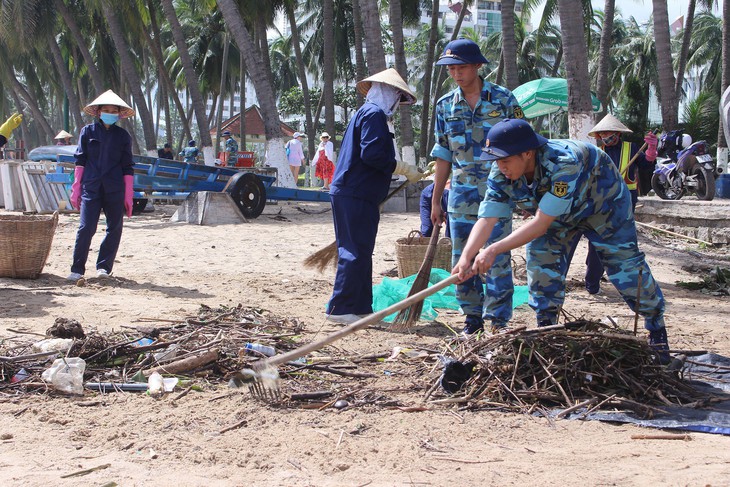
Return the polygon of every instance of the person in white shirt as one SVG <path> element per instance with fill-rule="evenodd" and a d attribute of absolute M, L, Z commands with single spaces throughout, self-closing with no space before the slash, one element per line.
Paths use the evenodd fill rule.
<path fill-rule="evenodd" d="M 299 132 L 295 132 L 292 139 L 286 143 L 285 147 L 288 161 L 295 183 L 296 184 L 301 166 L 304 165 L 305 158 L 303 150 L 303 146 L 300 140 L 300 138 L 304 135 Z"/>
<path fill-rule="evenodd" d="M 326 132 L 321 133 L 321 140 L 314 157 L 311 164 L 316 166 L 315 176 L 325 181 L 322 190 L 328 190 L 334 174 L 334 146 L 330 139 L 330 135 Z"/>

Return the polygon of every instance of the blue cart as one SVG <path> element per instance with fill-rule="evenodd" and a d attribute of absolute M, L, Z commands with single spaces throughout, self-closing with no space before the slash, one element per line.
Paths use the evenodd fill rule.
<path fill-rule="evenodd" d="M 267 200 L 330 202 L 329 194 L 318 190 L 309 190 L 286 188 L 274 186 L 276 179 L 275 170 L 266 168 L 234 168 L 185 163 L 177 161 L 134 155 L 134 191 L 144 193 L 162 192 L 167 194 L 196 192 L 201 191 L 228 192 L 244 216 L 252 220 L 262 213 Z M 58 155 L 58 163 L 75 163 L 74 157 Z M 48 174 L 48 181 L 54 181 L 59 176 L 68 178 L 68 174 L 58 175 Z"/>

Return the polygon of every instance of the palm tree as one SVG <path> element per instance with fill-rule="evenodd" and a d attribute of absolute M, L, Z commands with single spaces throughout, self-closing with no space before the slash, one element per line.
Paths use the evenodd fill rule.
<path fill-rule="evenodd" d="M 88 72 L 93 82 L 96 93 L 101 93 L 105 91 L 102 77 L 95 65 L 95 61 L 92 56 L 87 45 L 86 39 L 83 35 L 75 17 L 79 14 L 73 15 L 63 0 L 54 0 L 54 4 L 56 9 L 63 19 L 64 23 L 72 34 L 78 48 L 84 60 Z M 82 4 L 75 6 L 80 7 Z"/>
<path fill-rule="evenodd" d="M 382 40 L 382 30 L 377 0 L 352 0 L 359 2 L 363 22 L 364 36 L 366 47 L 367 65 L 368 73 L 371 75 L 386 69 L 385 56 Z"/>
<path fill-rule="evenodd" d="M 569 138 L 579 140 L 589 140 L 588 133 L 593 123 L 589 74 L 588 69 L 588 59 L 581 1 L 577 0 L 558 0 L 560 21 L 565 53 L 565 64 L 569 90 L 568 100 Z"/>
<path fill-rule="evenodd" d="M 722 32 L 722 68 L 720 94 L 724 93 L 727 88 L 730 84 L 730 26 L 730 3 L 726 0 L 723 4 L 722 23 L 723 27 Z M 718 128 L 718 148 L 724 148 L 723 155 L 726 162 L 728 158 L 728 151 L 727 147 L 728 141 L 725 137 L 725 133 L 730 131 L 727 126 L 723 132 L 723 124 L 728 121 L 723 121 Z M 718 160 L 720 159 L 718 154 Z"/>
<path fill-rule="evenodd" d="M 323 90 L 325 114 L 325 128 L 330 134 L 335 134 L 334 85 L 334 73 L 335 69 L 334 48 L 334 29 L 330 26 L 334 26 L 334 4 L 333 0 L 323 0 L 323 36 L 324 62 L 323 66 L 324 76 Z M 333 138 L 333 142 L 336 142 L 336 138 Z"/>
<path fill-rule="evenodd" d="M 506 81 L 505 85 L 508 89 L 512 90 L 518 86 L 519 82 L 518 78 L 517 59 L 516 55 L 517 49 L 515 35 L 515 18 L 514 14 L 515 0 L 502 0 L 501 7 L 502 54 Z"/>
<path fill-rule="evenodd" d="M 424 75 L 423 82 L 423 91 L 421 117 L 419 148 L 419 154 L 421 158 L 427 158 L 429 149 L 428 143 L 430 138 L 429 129 L 429 121 L 431 113 L 431 95 L 432 75 L 435 69 L 434 64 L 435 51 L 439 36 L 438 24 L 439 4 L 439 0 L 432 0 L 431 7 L 431 21 L 426 54 Z"/>
<path fill-rule="evenodd" d="M 145 141 L 145 148 L 149 157 L 156 157 L 157 146 L 153 120 L 146 103 L 144 95 L 141 88 L 142 82 L 136 69 L 135 64 L 132 58 L 128 44 L 125 40 L 121 23 L 118 18 L 116 10 L 116 5 L 109 0 L 103 0 L 104 14 L 109 30 L 111 36 L 119 56 L 120 64 L 137 109 L 137 114 L 141 120 Z"/>
<path fill-rule="evenodd" d="M 297 72 L 303 95 L 306 125 L 305 127 L 307 136 L 308 150 L 308 154 L 313 154 L 315 147 L 315 128 L 313 124 L 310 95 L 306 71 L 301 48 L 298 28 L 294 11 L 294 5 L 293 0 L 290 0 L 285 3 L 285 11 L 289 22 L 291 33 L 291 40 L 294 50 L 296 60 Z"/>
<path fill-rule="evenodd" d="M 669 131 L 677 128 L 678 99 L 675 89 L 675 78 L 671 51 L 668 14 L 666 0 L 653 0 L 653 20 L 658 71 L 659 95 L 664 130 Z"/>
<path fill-rule="evenodd" d="M 193 64 L 181 26 L 171 0 L 161 0 L 162 7 L 172 32 L 185 76 L 189 92 L 192 99 L 192 103 L 200 133 L 201 145 L 203 149 L 205 164 L 210 166 L 214 165 L 215 156 L 213 152 L 212 142 L 208 127 L 205 106 L 205 101 L 198 85 L 198 76 L 194 69 Z"/>
<path fill-rule="evenodd" d="M 602 107 L 596 118 L 598 120 L 603 118 L 607 112 L 609 83 L 608 82 L 608 74 L 610 59 L 610 53 L 613 34 L 614 17 L 615 9 L 615 0 L 605 0 L 603 24 L 601 31 L 598 59 L 597 96 L 601 103 Z"/>
<path fill-rule="evenodd" d="M 235 0 L 217 0 L 218 6 L 224 17 L 228 30 L 233 36 L 244 59 L 254 86 L 261 108 L 267 142 L 268 164 L 278 169 L 278 183 L 286 187 L 295 187 L 295 182 L 289 169 L 284 149 L 285 142 L 282 132 L 273 87 L 266 72 L 267 67 L 263 66 L 258 62 L 257 49 L 244 22 Z"/>
<path fill-rule="evenodd" d="M 353 42 L 355 50 L 356 62 L 356 66 L 355 70 L 356 76 L 356 80 L 361 80 L 365 78 L 367 71 L 363 54 L 363 47 L 364 31 L 360 8 L 360 4 L 358 0 L 352 0 L 353 30 Z M 362 105 L 364 99 L 360 93 L 356 92 L 358 107 Z"/>
<path fill-rule="evenodd" d="M 391 0 L 389 10 L 390 21 L 396 66 L 397 71 L 407 83 L 409 78 L 406 60 L 403 33 L 403 20 L 401 0 Z M 402 160 L 410 164 L 416 165 L 416 158 L 414 146 L 413 127 L 411 116 L 411 106 L 402 106 L 399 108 L 400 122 L 400 128 L 402 156 Z"/>

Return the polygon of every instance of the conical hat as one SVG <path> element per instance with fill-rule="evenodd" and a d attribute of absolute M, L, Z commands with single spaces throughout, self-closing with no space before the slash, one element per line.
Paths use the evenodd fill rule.
<path fill-rule="evenodd" d="M 407 84 L 400 75 L 394 68 L 390 68 L 373 75 L 357 83 L 357 89 L 363 96 L 367 94 L 373 82 L 379 82 L 393 87 L 399 90 L 402 94 L 400 104 L 403 105 L 410 105 L 415 104 L 417 100 L 415 94 L 412 93 Z"/>
<path fill-rule="evenodd" d="M 64 130 L 61 130 L 56 136 L 54 139 L 54 140 L 61 139 L 71 138 L 74 136 Z"/>
<path fill-rule="evenodd" d="M 592 128 L 588 135 L 595 138 L 597 132 L 610 132 L 633 133 L 633 131 L 628 128 L 615 117 L 611 114 L 607 114 L 601 121 Z"/>
<path fill-rule="evenodd" d="M 107 90 L 84 108 L 84 112 L 93 116 L 98 116 L 99 112 L 99 106 L 106 105 L 115 105 L 120 107 L 120 118 L 127 118 L 135 115 L 135 111 L 121 98 L 111 90 Z"/>

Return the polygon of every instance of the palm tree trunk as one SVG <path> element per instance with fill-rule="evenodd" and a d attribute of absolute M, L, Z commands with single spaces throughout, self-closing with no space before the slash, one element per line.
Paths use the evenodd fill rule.
<path fill-rule="evenodd" d="M 142 30 L 146 41 L 152 53 L 158 68 L 158 72 L 164 84 L 176 107 L 183 129 L 185 135 L 188 139 L 192 139 L 192 134 L 190 126 L 186 116 L 185 109 L 182 104 L 178 93 L 167 69 L 164 63 L 162 48 L 160 44 L 161 34 L 156 15 L 156 9 L 151 0 L 147 1 L 150 18 L 150 24 L 154 37 L 154 41 L 150 36 L 146 29 Z"/>
<path fill-rule="evenodd" d="M 89 50 L 85 39 L 74 17 L 68 9 L 63 0 L 54 0 L 55 5 L 57 10 L 61 15 L 64 21 L 65 25 L 69 28 L 85 62 L 87 70 L 92 80 L 96 93 L 104 93 L 104 83 L 101 75 L 97 69 L 93 58 Z"/>
<path fill-rule="evenodd" d="M 597 115 L 596 120 L 602 119 L 608 111 L 608 94 L 609 88 L 608 75 L 610 60 L 610 51 L 612 43 L 612 39 L 615 9 L 615 0 L 605 0 L 604 11 L 604 18 L 599 47 L 598 73 L 597 84 L 597 96 L 601 103 L 601 110 Z"/>
<path fill-rule="evenodd" d="M 306 125 L 306 129 L 308 148 L 308 154 L 313 154 L 315 147 L 315 128 L 313 123 L 311 101 L 306 72 L 301 49 L 298 27 L 296 23 L 294 8 L 291 2 L 287 2 L 285 6 L 291 32 L 291 36 L 296 58 L 298 75 L 301 86 L 303 97 Z"/>
<path fill-rule="evenodd" d="M 215 148 L 216 152 L 220 150 L 220 127 L 222 120 L 223 104 L 223 97 L 225 86 L 225 81 L 227 74 L 229 45 L 230 43 L 228 34 L 224 33 L 224 41 L 223 59 L 221 71 L 221 77 L 219 90 L 220 94 L 220 102 L 217 110 L 216 119 L 216 133 Z"/>
<path fill-rule="evenodd" d="M 386 69 L 385 55 L 382 40 L 382 32 L 377 0 L 354 0 L 359 2 L 362 16 L 364 31 L 364 36 L 366 45 L 367 67 L 370 76 Z"/>
<path fill-rule="evenodd" d="M 365 60 L 363 54 L 363 25 L 359 2 L 357 0 L 352 1 L 353 15 L 353 26 L 354 42 L 356 65 L 355 64 L 356 74 L 356 80 L 361 80 L 367 77 L 366 72 Z M 359 108 L 362 104 L 365 98 L 356 90 L 357 107 Z M 310 154 L 313 153 L 314 148 L 313 145 L 310 149 Z"/>
<path fill-rule="evenodd" d="M 245 61 L 242 53 L 239 50 L 240 82 L 240 127 L 241 151 L 247 151 L 246 134 L 246 122 L 245 118 L 246 104 L 246 70 Z"/>
<path fill-rule="evenodd" d="M 681 99 L 682 93 L 682 88 L 691 38 L 693 28 L 694 16 L 696 4 L 696 0 L 689 0 L 685 25 L 683 31 L 683 38 L 678 65 L 677 76 L 675 82 L 675 95 L 677 100 Z"/>
<path fill-rule="evenodd" d="M 289 168 L 284 148 L 285 141 L 282 132 L 273 87 L 269 80 L 270 65 L 264 67 L 260 62 L 258 50 L 255 46 L 249 31 L 244 23 L 236 0 L 218 0 L 218 6 L 225 20 L 228 31 L 232 33 L 240 52 L 243 56 L 251 78 L 256 90 L 256 94 L 261 108 L 267 142 L 266 146 L 268 155 L 267 164 L 278 169 L 278 183 L 282 186 L 295 188 L 295 182 Z"/>
<path fill-rule="evenodd" d="M 722 40 L 721 69 L 721 85 L 720 94 L 723 94 L 730 84 L 730 1 L 725 0 L 723 4 L 722 18 L 723 20 Z M 727 173 L 728 166 L 728 138 L 726 134 L 730 133 L 730 128 L 726 125 L 728 121 L 720 117 L 720 123 L 718 129 L 718 149 L 717 158 L 718 164 L 722 164 Z"/>
<path fill-rule="evenodd" d="M 172 133 L 172 125 L 170 105 L 169 101 L 170 95 L 168 91 L 164 89 L 164 96 L 163 100 L 165 117 L 165 126 L 166 142 L 172 147 L 173 142 Z M 175 153 L 174 148 L 172 153 Z"/>
<path fill-rule="evenodd" d="M 565 62 L 568 85 L 568 109 L 569 139 L 589 141 L 588 133 L 593 123 L 587 49 L 582 10 L 581 0 L 558 0 L 559 15 L 565 53 Z"/>
<path fill-rule="evenodd" d="M 675 130 L 678 122 L 678 100 L 675 93 L 675 79 L 671 54 L 668 15 L 666 0 L 653 0 L 653 16 L 657 65 L 660 103 L 664 131 Z M 566 58 L 569 56 L 566 51 Z"/>
<path fill-rule="evenodd" d="M 73 115 L 76 126 L 76 131 L 79 132 L 84 125 L 81 115 L 81 109 L 72 79 L 55 38 L 51 33 L 47 37 L 47 43 L 51 53 L 53 62 L 60 76 L 62 84 L 69 102 L 69 108 Z"/>
<path fill-rule="evenodd" d="M 33 114 L 34 118 L 41 126 L 46 135 L 46 140 L 53 140 L 55 133 L 48 122 L 39 106 L 37 101 L 31 94 L 17 79 L 13 70 L 9 68 L 6 72 L 12 84 L 13 88 L 25 101 Z"/>
<path fill-rule="evenodd" d="M 516 54 L 517 50 L 515 35 L 515 18 L 514 14 L 515 0 L 502 0 L 501 5 L 502 50 L 504 59 L 504 68 L 506 79 L 506 87 L 511 90 L 515 89 L 519 84 Z"/>
<path fill-rule="evenodd" d="M 391 0 L 389 6 L 389 12 L 396 67 L 402 78 L 408 82 L 408 71 L 406 61 L 403 32 L 402 7 L 401 0 Z M 413 129 L 410 106 L 403 106 L 399 107 L 400 123 L 401 145 L 402 155 L 401 160 L 409 164 L 415 165 L 417 161 L 414 146 L 414 142 Z"/>
<path fill-rule="evenodd" d="M 428 157 L 429 151 L 429 141 L 430 137 L 429 130 L 429 121 L 432 115 L 431 104 L 431 95 L 432 75 L 435 69 L 434 62 L 435 50 L 438 40 L 438 26 L 439 0 L 432 0 L 431 22 L 426 57 L 423 83 L 424 89 L 422 103 L 419 148 L 419 154 L 422 159 Z"/>
<path fill-rule="evenodd" d="M 162 7 L 169 24 L 176 45 L 191 98 L 200 134 L 201 144 L 203 151 L 205 165 L 213 166 L 215 158 L 213 152 L 212 142 L 207 121 L 205 105 L 205 100 L 200 90 L 198 76 L 194 68 L 192 60 L 190 56 L 184 34 L 171 0 L 161 0 Z"/>
<path fill-rule="evenodd" d="M 259 15 L 255 17 L 255 34 L 259 41 L 259 46 L 260 58 L 259 62 L 263 64 L 264 70 L 267 76 L 269 82 L 273 87 L 273 74 L 271 68 L 271 64 L 269 52 L 269 48 L 267 34 L 267 25 L 264 16 Z"/>
<path fill-rule="evenodd" d="M 323 24 L 324 28 L 322 33 L 323 39 L 323 75 L 324 79 L 323 86 L 324 101 L 325 123 L 325 130 L 332 135 L 332 140 L 333 144 L 337 145 L 335 131 L 334 86 L 334 73 L 335 69 L 334 50 L 334 29 L 330 27 L 334 22 L 334 4 L 333 0 L 323 0 L 322 4 L 323 8 Z"/>
<path fill-rule="evenodd" d="M 154 132 L 154 124 L 152 118 L 145 101 L 143 93 L 141 89 L 142 84 L 130 54 L 130 50 L 124 38 L 121 24 L 116 14 L 114 4 L 109 0 L 104 0 L 104 15 L 109 27 L 109 32 L 119 56 L 122 71 L 130 89 L 132 96 L 137 107 L 137 114 L 141 122 L 145 140 L 145 148 L 147 152 L 146 156 L 156 157 L 156 136 Z"/>

